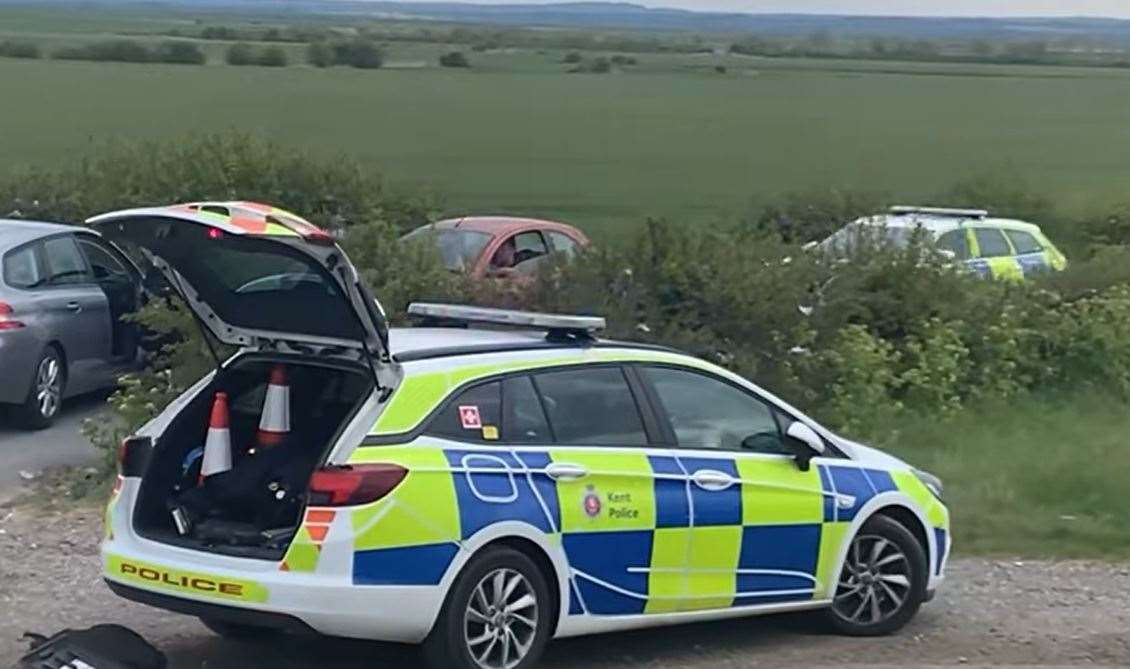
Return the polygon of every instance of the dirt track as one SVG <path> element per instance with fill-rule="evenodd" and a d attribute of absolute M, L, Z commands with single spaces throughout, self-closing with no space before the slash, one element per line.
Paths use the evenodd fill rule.
<path fill-rule="evenodd" d="M 706 624 L 556 642 L 550 648 L 544 666 L 553 668 L 636 667 L 683 667 L 844 666 L 1019 665 L 1130 666 L 1130 565 L 1069 562 L 1061 563 L 959 559 L 951 567 L 948 585 L 903 633 L 887 639 L 848 639 L 813 633 L 802 619 L 777 617 Z M 275 639 L 270 644 L 235 644 L 214 636 L 193 619 L 150 609 L 115 598 L 101 582 L 96 549 L 100 530 L 97 509 L 45 513 L 24 507 L 0 509 L 0 667 L 17 658 L 23 647 L 16 639 L 25 629 L 51 633 L 63 627 L 82 627 L 101 622 L 118 622 L 132 627 L 165 651 L 174 667 L 226 668 L 331 666 L 340 667 L 413 667 L 418 661 L 410 649 L 372 643 L 299 637 Z"/>

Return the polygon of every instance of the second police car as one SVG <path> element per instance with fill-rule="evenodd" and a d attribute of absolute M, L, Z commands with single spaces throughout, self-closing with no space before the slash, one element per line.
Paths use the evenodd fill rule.
<path fill-rule="evenodd" d="M 598 339 L 602 319 L 423 304 L 410 307 L 415 316 L 460 327 L 386 328 L 383 315 L 343 253 L 326 234 L 288 212 L 250 203 L 205 203 L 110 213 L 90 221 L 108 236 L 144 255 L 178 290 L 214 338 L 238 349 L 123 445 L 120 476 L 107 510 L 102 556 L 109 587 L 124 597 L 196 616 L 221 634 L 244 635 L 285 628 L 349 637 L 420 643 L 435 666 L 506 669 L 533 667 L 550 638 L 786 611 L 817 610 L 841 633 L 878 636 L 901 628 L 942 583 L 950 542 L 949 520 L 938 480 L 889 455 L 837 436 L 774 395 L 729 371 L 674 350 Z"/>

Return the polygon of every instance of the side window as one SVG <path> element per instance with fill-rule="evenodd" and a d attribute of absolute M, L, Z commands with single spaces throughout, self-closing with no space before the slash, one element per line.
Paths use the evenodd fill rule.
<path fill-rule="evenodd" d="M 617 367 L 589 367 L 562 371 L 541 373 L 534 377 L 536 387 L 542 399 L 556 443 L 571 445 L 608 445 L 641 446 L 648 443 L 638 406 L 622 370 Z"/>
<path fill-rule="evenodd" d="M 981 257 L 985 258 L 1010 256 L 1012 251 L 1004 235 L 999 229 L 987 228 L 975 228 L 974 232 L 978 245 Z"/>
<path fill-rule="evenodd" d="M 123 263 L 109 250 L 95 240 L 79 236 L 78 243 L 90 266 L 95 279 L 98 280 L 118 278 L 125 278 L 129 276 L 129 272 Z"/>
<path fill-rule="evenodd" d="M 36 287 L 43 282 L 45 272 L 41 266 L 40 257 L 38 253 L 38 245 L 32 244 L 8 253 L 3 259 L 3 273 L 5 283 L 11 287 L 24 289 Z"/>
<path fill-rule="evenodd" d="M 541 403 L 531 379 L 525 376 L 504 379 L 502 389 L 502 436 L 509 443 L 538 443 L 547 444 L 553 442 L 553 437 Z"/>
<path fill-rule="evenodd" d="M 501 382 L 496 381 L 468 388 L 453 399 L 442 412 L 433 419 L 427 430 L 428 434 L 464 441 L 495 441 L 500 439 Z"/>
<path fill-rule="evenodd" d="M 515 236 L 515 266 L 519 266 L 523 263 L 539 258 L 548 254 L 548 250 L 545 241 L 540 232 L 534 231 L 521 233 Z"/>
<path fill-rule="evenodd" d="M 571 259 L 577 254 L 577 243 L 569 236 L 559 232 L 551 231 L 547 233 L 555 253 L 560 253 L 565 257 Z"/>
<path fill-rule="evenodd" d="M 1035 237 L 1029 233 L 1015 230 L 1011 230 L 1006 233 L 1016 252 L 1019 255 L 1038 253 L 1043 251 L 1043 247 Z"/>
<path fill-rule="evenodd" d="M 744 450 L 755 452 L 784 454 L 788 452 L 783 445 L 779 425 L 773 409 L 755 396 L 724 381 L 696 372 L 663 367 L 647 367 L 642 370 L 644 378 L 654 388 L 680 447 L 689 448 Z"/>
<path fill-rule="evenodd" d="M 53 285 L 61 285 L 87 282 L 90 279 L 85 262 L 76 245 L 75 241 L 69 236 L 62 236 L 46 240 L 43 245 L 48 271 L 48 282 Z"/>
<path fill-rule="evenodd" d="M 969 259 L 970 255 L 967 237 L 965 228 L 964 229 L 953 230 L 942 235 L 937 239 L 936 244 L 937 248 L 951 251 L 955 254 L 957 259 L 964 260 Z"/>

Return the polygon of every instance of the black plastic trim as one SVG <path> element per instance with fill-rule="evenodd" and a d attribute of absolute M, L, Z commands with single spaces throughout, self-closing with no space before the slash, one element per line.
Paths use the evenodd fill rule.
<path fill-rule="evenodd" d="M 108 586 L 117 596 L 149 606 L 187 615 L 235 624 L 282 630 L 294 633 L 314 635 L 319 634 L 305 622 L 292 615 L 196 601 L 158 593 L 125 585 L 109 579 L 103 579 Z"/>

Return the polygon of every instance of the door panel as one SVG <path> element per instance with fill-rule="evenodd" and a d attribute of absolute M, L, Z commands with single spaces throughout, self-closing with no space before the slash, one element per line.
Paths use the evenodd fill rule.
<path fill-rule="evenodd" d="M 651 464 L 645 449 L 554 448 L 549 451 L 552 464 L 573 466 L 584 474 L 564 476 L 557 479 L 557 494 L 560 506 L 562 543 L 572 571 L 572 580 L 586 611 L 599 615 L 643 614 L 648 604 L 649 576 L 658 506 Z"/>

